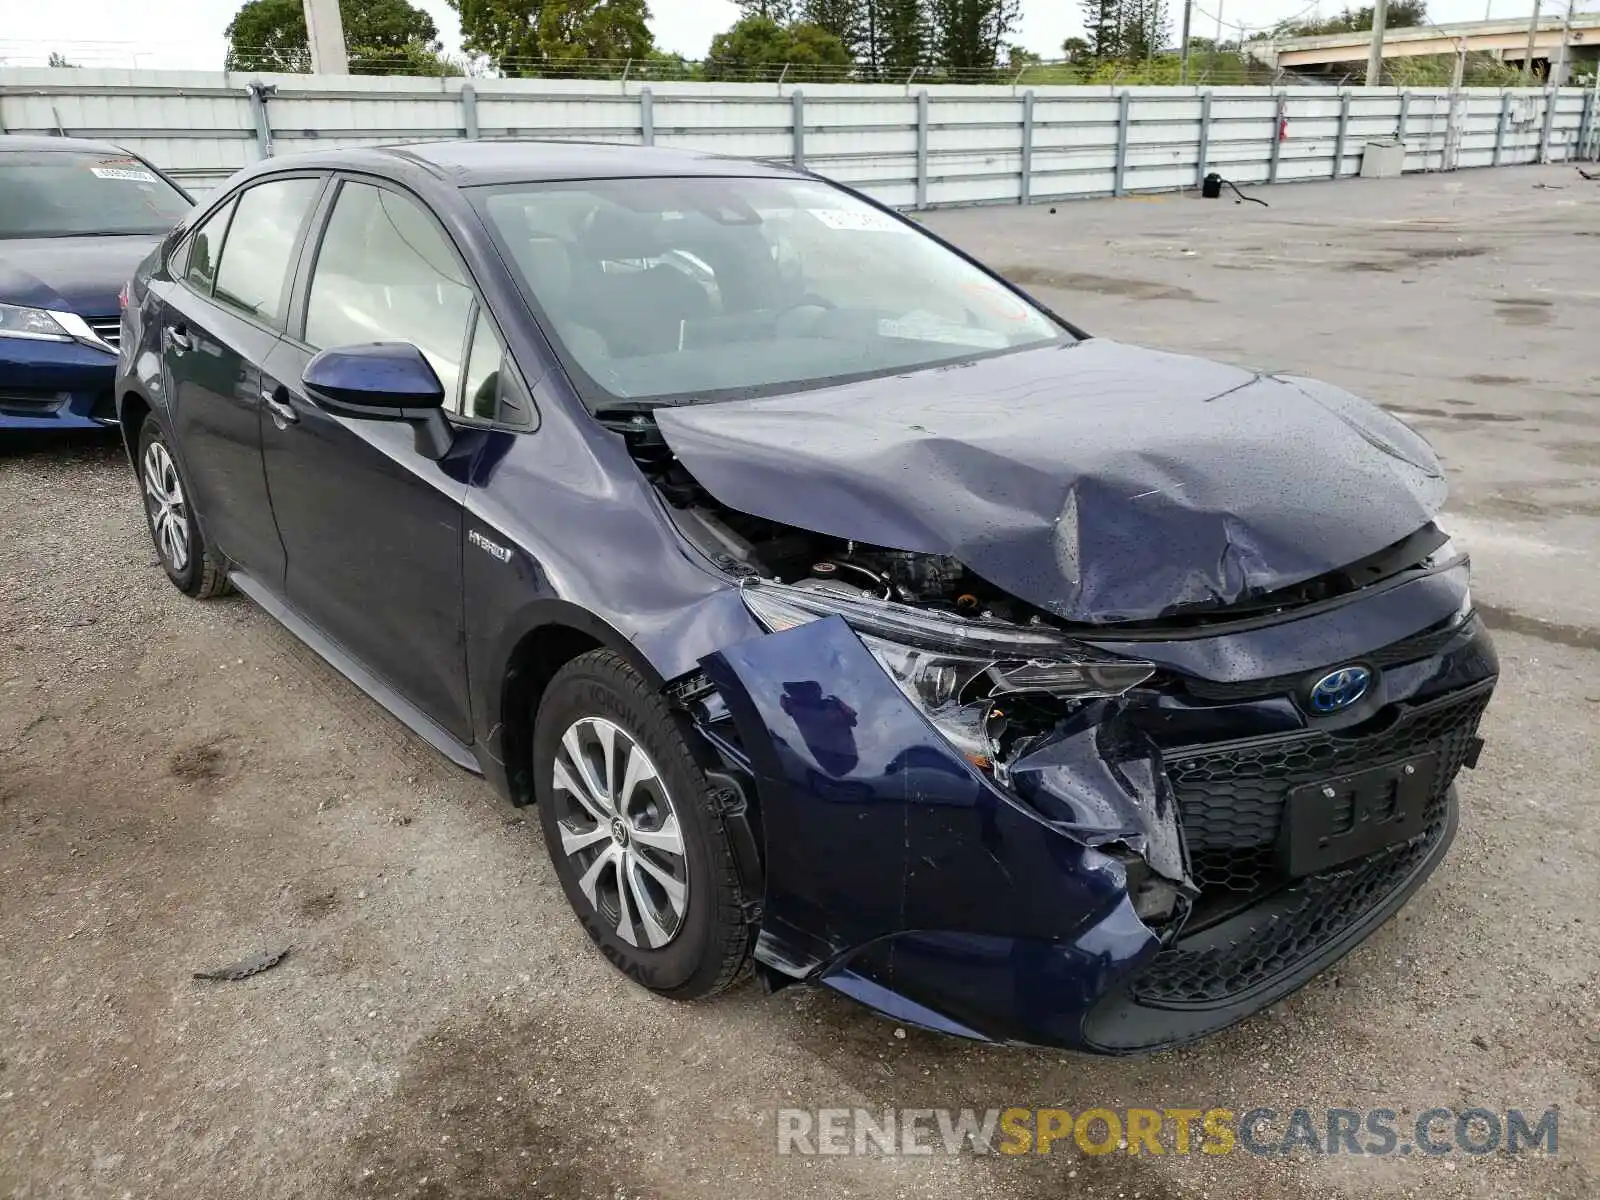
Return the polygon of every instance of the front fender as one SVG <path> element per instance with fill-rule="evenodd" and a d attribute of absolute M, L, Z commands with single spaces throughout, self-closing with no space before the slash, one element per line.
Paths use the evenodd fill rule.
<path fill-rule="evenodd" d="M 1113 982 L 1155 952 L 1156 937 L 1132 916 L 1123 864 L 1066 833 L 972 768 L 907 700 L 841 618 L 834 617 L 726 647 L 701 661 L 735 723 L 757 788 L 766 859 L 766 890 L 756 958 L 790 978 L 817 978 L 917 1023 L 985 1036 L 1011 1036 L 1005 1025 L 957 1014 L 963 961 L 1048 957 L 1050 966 L 1023 973 L 1060 992 L 1031 1003 L 1080 1013 Z"/>

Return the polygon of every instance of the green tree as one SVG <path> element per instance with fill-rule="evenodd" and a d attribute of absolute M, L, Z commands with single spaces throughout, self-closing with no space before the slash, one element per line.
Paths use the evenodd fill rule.
<path fill-rule="evenodd" d="M 795 15 L 795 0 L 734 0 L 741 13 L 741 18 L 760 17 L 768 19 L 781 26 L 785 26 L 791 23 Z"/>
<path fill-rule="evenodd" d="M 1087 57 L 1097 61 L 1105 61 L 1119 58 L 1123 52 L 1123 20 L 1120 0 L 1081 0 L 1083 22 L 1087 36 L 1085 43 Z"/>
<path fill-rule="evenodd" d="M 912 70 L 929 63 L 931 44 L 928 15 L 924 0 L 873 0 L 881 47 L 876 65 L 886 78 L 897 80 L 910 77 Z"/>
<path fill-rule="evenodd" d="M 1061 47 L 1063 55 L 1070 60 L 1081 58 L 1087 55 L 1090 49 L 1089 42 L 1083 37 L 1070 36 L 1063 40 Z"/>
<path fill-rule="evenodd" d="M 1128 60 L 1141 60 L 1153 58 L 1165 45 L 1169 32 L 1169 26 L 1166 0 L 1122 0 L 1120 7 L 1122 21 L 1121 42 L 1121 57 Z"/>
<path fill-rule="evenodd" d="M 76 68 L 79 64 L 68 61 L 64 55 L 57 51 L 50 51 L 47 61 L 47 66 L 53 68 Z"/>
<path fill-rule="evenodd" d="M 432 17 L 406 0 L 342 0 L 341 13 L 350 71 L 357 74 L 412 72 L 438 74 L 443 69 L 439 55 L 438 31 Z M 302 0 L 247 0 L 224 31 L 228 42 L 224 69 L 242 71 L 306 71 L 310 66 L 308 35 Z"/>
<path fill-rule="evenodd" d="M 805 23 L 826 31 L 838 38 L 854 60 L 865 56 L 866 46 L 867 4 L 862 0 L 803 0 L 801 10 L 802 18 Z"/>
<path fill-rule="evenodd" d="M 1369 6 L 1356 9 L 1345 8 L 1340 14 L 1326 19 L 1298 22 L 1285 22 L 1273 31 L 1276 36 L 1313 36 L 1372 30 L 1375 9 Z M 1386 10 L 1386 27 L 1392 28 L 1420 26 L 1427 23 L 1426 0 L 1393 0 Z"/>
<path fill-rule="evenodd" d="M 517 73 L 507 67 L 507 63 L 531 62 L 543 57 L 539 31 L 540 0 L 446 0 L 461 18 L 463 49 L 469 54 L 489 57 L 507 74 Z"/>
<path fill-rule="evenodd" d="M 931 20 L 936 63 L 940 66 L 957 70 L 994 69 L 1006 37 L 1015 27 L 1020 17 L 1020 0 L 931 0 L 929 12 Z"/>
<path fill-rule="evenodd" d="M 645 0 L 446 0 L 462 19 L 463 47 L 469 54 L 487 56 L 505 76 L 535 76 L 553 69 L 566 75 L 581 71 L 576 59 L 645 59 L 653 52 L 654 42 L 647 23 L 651 15 Z"/>
<path fill-rule="evenodd" d="M 703 77 L 699 64 L 690 62 L 681 54 L 666 52 L 653 48 L 645 57 L 642 63 L 634 63 L 632 73 L 635 78 L 662 81 L 690 81 Z"/>
<path fill-rule="evenodd" d="M 556 61 L 645 59 L 654 49 L 653 36 L 648 28 L 649 10 L 644 0 L 543 0 L 539 14 L 539 41 L 546 57 Z"/>
<path fill-rule="evenodd" d="M 836 36 L 816 26 L 802 23 L 783 25 L 768 17 L 750 16 L 739 19 L 733 27 L 713 37 L 705 66 L 706 77 L 711 80 L 776 78 L 789 66 L 786 78 L 795 80 L 841 78 L 852 61 L 849 51 Z"/>
<path fill-rule="evenodd" d="M 1005 46 L 1004 64 L 1007 72 L 1020 72 L 1026 69 L 1040 65 L 1043 61 L 1041 56 L 1028 50 L 1020 44 L 1012 43 Z"/>

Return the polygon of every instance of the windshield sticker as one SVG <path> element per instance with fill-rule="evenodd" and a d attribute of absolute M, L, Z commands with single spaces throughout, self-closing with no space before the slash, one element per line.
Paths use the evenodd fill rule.
<path fill-rule="evenodd" d="M 132 181 L 143 183 L 156 183 L 156 176 L 150 171 L 134 168 L 94 166 L 90 168 L 91 173 L 98 178 Z"/>
<path fill-rule="evenodd" d="M 907 233 L 910 228 L 890 215 L 870 209 L 808 209 L 809 213 L 824 225 L 835 230 Z"/>

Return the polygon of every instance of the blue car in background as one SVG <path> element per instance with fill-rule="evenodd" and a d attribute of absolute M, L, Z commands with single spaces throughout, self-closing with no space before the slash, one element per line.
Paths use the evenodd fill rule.
<path fill-rule="evenodd" d="M 112 388 L 121 323 L 120 290 L 155 243 L 188 213 L 192 202 L 184 192 L 140 157 L 107 143 L 69 138 L 0 136 L 0 430 L 92 428 L 116 423 Z"/>

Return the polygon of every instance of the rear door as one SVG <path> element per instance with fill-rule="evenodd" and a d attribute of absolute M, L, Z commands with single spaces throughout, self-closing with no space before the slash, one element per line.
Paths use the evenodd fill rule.
<path fill-rule="evenodd" d="M 205 220 L 179 250 L 163 306 L 161 336 L 176 437 L 196 508 L 210 537 L 224 556 L 274 588 L 281 586 L 285 558 L 271 512 L 261 460 L 262 365 L 278 342 L 288 304 L 290 263 L 325 180 L 321 175 L 275 178 L 249 187 Z"/>
<path fill-rule="evenodd" d="M 411 428 L 403 423 L 348 419 L 328 414 L 307 401 L 301 382 L 305 366 L 318 350 L 380 340 L 408 341 L 423 351 L 445 388 L 447 410 L 458 419 L 465 380 L 481 391 L 486 368 L 468 366 L 477 302 L 468 274 L 439 223 L 414 196 L 375 180 L 347 179 L 340 182 L 318 241 L 306 250 L 297 327 L 275 350 L 263 384 L 275 398 L 263 434 L 264 462 L 272 503 L 287 556 L 286 597 L 299 612 L 459 740 L 471 742 L 462 599 L 463 509 L 471 457 L 481 438 L 458 437 L 455 449 L 439 462 L 417 453 Z M 499 346 L 474 352 L 498 369 Z"/>

